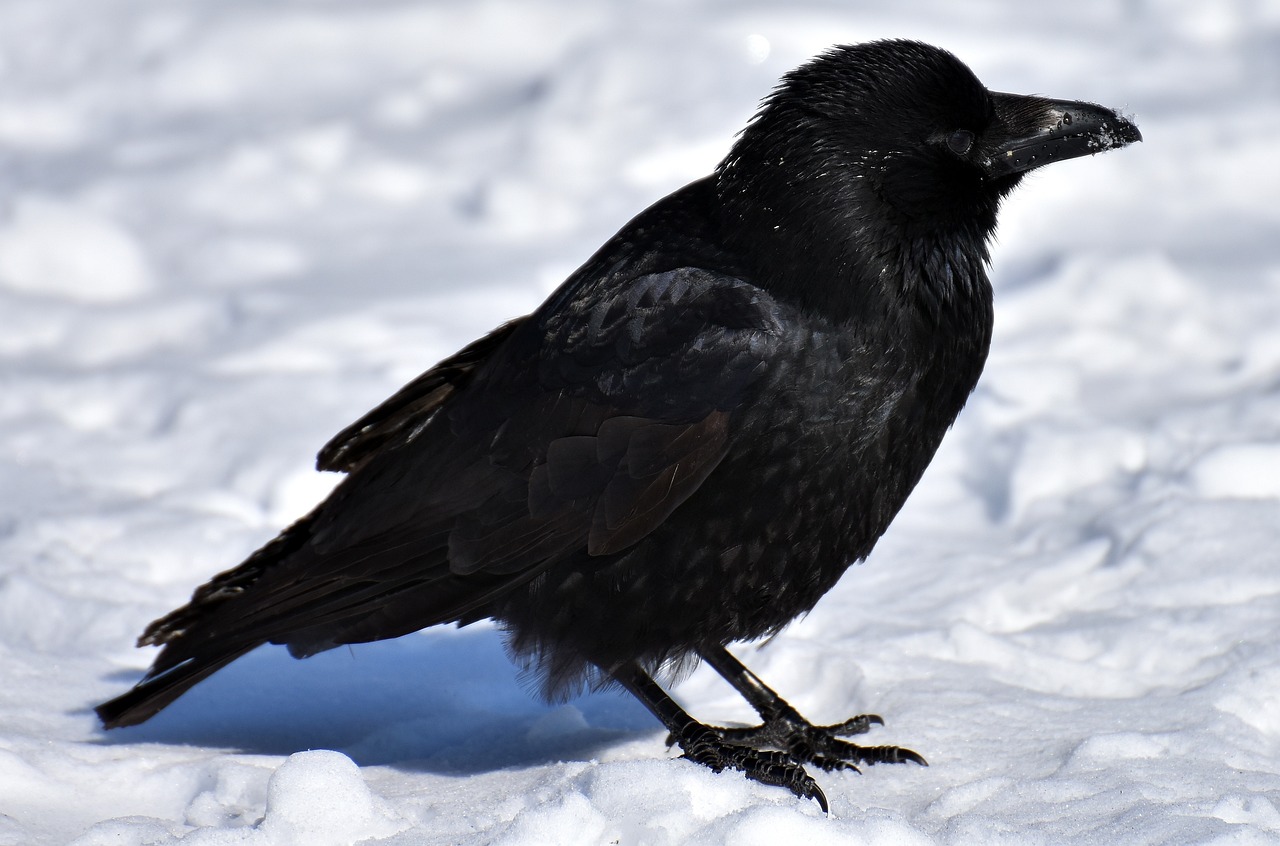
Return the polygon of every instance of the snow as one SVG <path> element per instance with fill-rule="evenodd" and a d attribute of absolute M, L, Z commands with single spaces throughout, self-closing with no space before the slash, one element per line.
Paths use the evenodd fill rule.
<path fill-rule="evenodd" d="M 0 5 L 0 736 L 0 844 L 126 844 L 927 843 L 1248 844 L 1280 841 L 1280 237 L 1280 7 L 1266 2 L 974 3 L 650 2 L 229 0 L 8 0 Z M 309 469 L 326 438 L 442 356 L 536 303 L 635 211 L 712 166 L 779 75 L 832 43 L 910 36 L 952 48 L 993 88 L 1099 101 L 1137 115 L 1144 144 L 1035 173 L 1006 204 L 994 259 L 998 328 L 985 378 L 913 498 L 869 561 L 778 638 L 735 651 L 812 719 L 832 722 L 866 710 L 886 717 L 869 742 L 907 744 L 932 764 L 819 775 L 833 814 L 779 791 L 673 759 L 653 718 L 626 696 L 604 692 L 553 708 L 530 698 L 491 626 L 438 630 L 294 661 L 273 647 L 238 660 L 146 725 L 105 734 L 90 707 L 128 688 L 152 658 L 131 644 L 143 626 L 303 512 L 335 482 Z M 751 710 L 709 670 L 699 669 L 676 692 L 703 719 L 748 722 Z"/>

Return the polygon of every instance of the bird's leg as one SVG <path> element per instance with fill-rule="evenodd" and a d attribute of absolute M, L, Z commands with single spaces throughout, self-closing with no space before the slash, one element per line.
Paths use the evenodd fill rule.
<path fill-rule="evenodd" d="M 860 746 L 840 738 L 866 733 L 872 724 L 883 725 L 883 720 L 877 715 L 859 715 L 834 725 L 814 726 L 721 645 L 698 650 L 701 657 L 740 693 L 761 716 L 763 723 L 759 726 L 744 728 L 712 728 L 724 741 L 760 749 L 776 749 L 784 751 L 794 760 L 815 764 L 825 770 L 857 769 L 857 764 L 898 763 L 909 761 L 927 766 L 925 759 L 913 751 L 894 746 Z"/>
<path fill-rule="evenodd" d="M 720 736 L 719 730 L 698 722 L 685 711 L 637 664 L 633 662 L 610 672 L 611 676 L 649 709 L 670 732 L 671 741 L 679 745 L 683 752 L 683 757 L 704 765 L 717 772 L 730 768 L 742 771 L 747 777 L 762 783 L 786 788 L 799 797 L 816 800 L 824 812 L 828 812 L 828 803 L 822 791 L 801 765 L 784 752 L 760 749 L 726 740 Z"/>

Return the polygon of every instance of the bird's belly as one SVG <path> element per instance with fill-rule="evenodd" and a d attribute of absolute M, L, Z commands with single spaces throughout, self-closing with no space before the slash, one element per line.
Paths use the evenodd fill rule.
<path fill-rule="evenodd" d="M 702 645 L 754 639 L 777 631 L 797 616 L 810 610 L 851 564 L 867 555 L 902 503 L 919 473 L 878 443 L 868 444 L 864 427 L 859 438 L 828 417 L 824 425 L 808 425 L 799 430 L 778 429 L 767 438 L 750 438 L 753 448 L 732 453 L 694 494 L 648 536 L 623 553 L 593 558 L 582 553 L 555 565 L 498 613 L 512 632 L 515 651 L 538 654 L 545 673 L 545 656 L 570 664 L 570 655 L 606 668 L 634 658 L 651 665 L 679 658 Z"/>
<path fill-rule="evenodd" d="M 767 636 L 812 608 L 852 564 L 868 555 L 922 474 L 972 385 L 972 380 L 945 397 L 930 384 L 929 368 L 849 364 L 845 357 L 800 355 L 789 359 L 797 366 L 774 380 L 781 388 L 743 412 L 730 439 L 734 446 L 700 487 L 647 536 L 619 553 L 593 557 L 583 551 L 553 564 L 524 590 L 505 598 L 495 614 L 511 631 L 511 647 L 541 670 L 544 694 L 552 696 L 574 689 L 588 663 L 607 669 L 635 659 L 651 667 L 683 657 L 704 646 Z"/>

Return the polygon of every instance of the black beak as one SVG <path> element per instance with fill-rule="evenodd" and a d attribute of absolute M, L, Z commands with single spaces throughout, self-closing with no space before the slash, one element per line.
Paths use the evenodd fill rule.
<path fill-rule="evenodd" d="M 998 125 L 987 136 L 990 146 L 980 164 L 989 179 L 1025 172 L 1050 163 L 1118 148 L 1142 140 L 1141 133 L 1133 122 L 1114 111 L 1094 104 L 992 92 L 991 96 Z"/>

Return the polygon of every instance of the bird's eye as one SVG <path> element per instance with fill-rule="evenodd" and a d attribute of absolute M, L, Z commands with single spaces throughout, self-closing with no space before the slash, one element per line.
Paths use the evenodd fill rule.
<path fill-rule="evenodd" d="M 947 145 L 950 150 L 957 155 L 964 155 L 968 153 L 972 146 L 974 141 L 974 136 L 972 132 L 965 130 L 958 130 L 951 133 L 946 140 Z"/>

